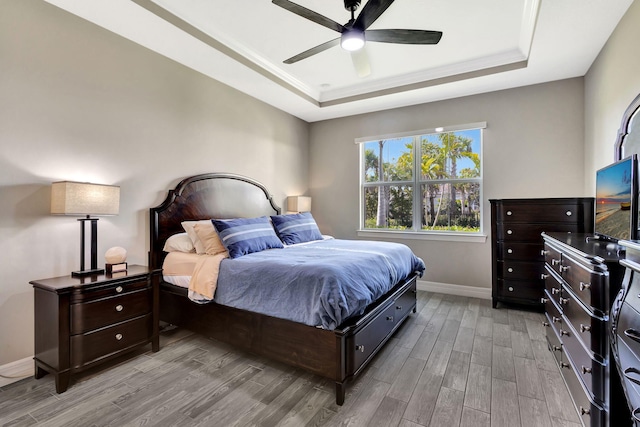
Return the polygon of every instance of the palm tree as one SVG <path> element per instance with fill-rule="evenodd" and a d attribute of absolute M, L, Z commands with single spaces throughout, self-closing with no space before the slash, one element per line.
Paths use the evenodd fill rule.
<path fill-rule="evenodd" d="M 378 187 L 378 202 L 376 220 L 376 227 L 386 228 L 388 225 L 389 199 L 387 188 L 384 184 Z M 378 161 L 378 181 L 384 181 L 384 173 L 383 150 L 385 140 L 380 140 L 378 143 L 379 152 Z"/>
<path fill-rule="evenodd" d="M 448 159 L 449 167 L 449 178 L 453 179 L 457 178 L 457 160 L 464 157 L 469 157 L 472 153 L 471 145 L 473 141 L 470 139 L 456 134 L 452 132 L 438 134 L 438 136 L 442 144 L 443 155 Z M 450 201 L 449 218 L 451 219 L 455 214 L 457 210 L 457 204 L 456 185 L 449 185 L 450 193 Z"/>

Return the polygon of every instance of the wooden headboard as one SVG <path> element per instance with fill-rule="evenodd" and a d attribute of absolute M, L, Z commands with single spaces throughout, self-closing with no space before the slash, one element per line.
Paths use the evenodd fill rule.
<path fill-rule="evenodd" d="M 280 214 L 281 210 L 274 202 L 271 195 L 264 185 L 250 178 L 239 175 L 224 173 L 211 173 L 192 176 L 184 179 L 174 188 L 169 191 L 165 200 L 160 205 L 150 209 L 150 244 L 149 265 L 153 268 L 161 268 L 165 254 L 162 249 L 167 238 L 174 234 L 184 232 L 180 222 L 187 220 L 198 220 L 216 218 L 220 219 L 233 218 L 249 218 L 270 215 Z"/>

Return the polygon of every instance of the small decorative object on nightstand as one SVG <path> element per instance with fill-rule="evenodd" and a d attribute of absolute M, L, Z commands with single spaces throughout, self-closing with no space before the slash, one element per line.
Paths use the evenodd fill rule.
<path fill-rule="evenodd" d="M 127 253 L 125 249 L 121 247 L 112 247 L 106 251 L 105 256 L 105 268 L 106 272 L 110 274 L 122 272 L 126 271 L 127 269 L 126 257 Z"/>
<path fill-rule="evenodd" d="M 34 288 L 35 328 L 35 378 L 40 378 L 48 372 L 55 375 L 56 391 L 62 394 L 68 387 L 71 375 L 97 365 L 150 343 L 154 352 L 159 351 L 159 286 L 161 270 L 153 270 L 145 266 L 131 265 L 116 277 L 110 274 L 100 274 L 82 277 L 67 276 L 31 281 Z"/>

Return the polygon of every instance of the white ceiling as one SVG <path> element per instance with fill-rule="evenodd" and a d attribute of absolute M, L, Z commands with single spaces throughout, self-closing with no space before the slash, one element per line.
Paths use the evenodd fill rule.
<path fill-rule="evenodd" d="M 370 28 L 375 29 L 398 28 L 442 31 L 444 35 L 438 45 L 405 45 L 369 42 L 364 46 L 372 68 L 371 75 L 363 79 L 357 76 L 349 54 L 337 46 L 291 65 L 283 64 L 284 60 L 317 45 L 338 37 L 338 33 L 296 15 L 273 4 L 268 0 L 45 0 L 51 3 L 213 78 L 309 122 L 379 110 L 440 100 L 584 75 L 633 0 L 396 0 Z M 291 0 L 344 25 L 350 17 L 341 0 Z"/>

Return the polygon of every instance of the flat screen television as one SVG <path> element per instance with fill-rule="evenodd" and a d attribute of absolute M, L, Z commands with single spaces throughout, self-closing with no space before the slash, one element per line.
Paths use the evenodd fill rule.
<path fill-rule="evenodd" d="M 621 239 L 636 239 L 637 233 L 637 195 L 638 191 L 637 174 L 637 156 L 633 155 L 598 170 L 596 176 L 596 200 L 594 232 L 598 239 L 616 242 Z"/>

